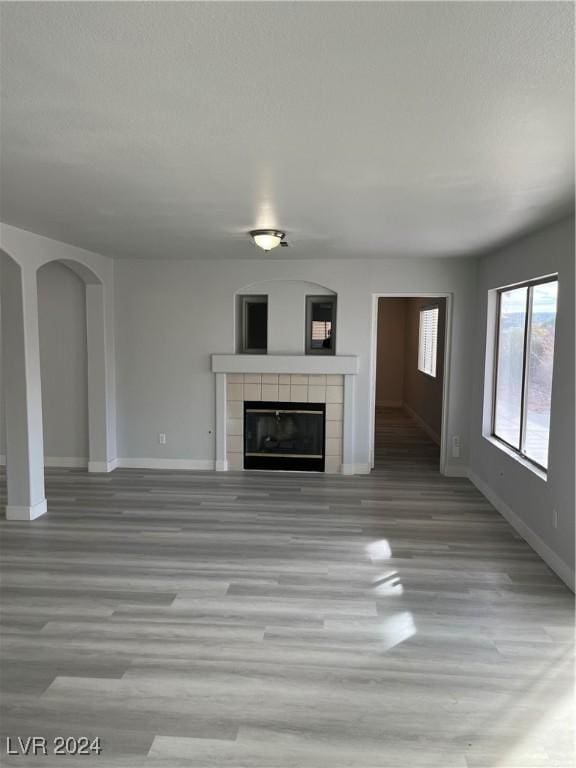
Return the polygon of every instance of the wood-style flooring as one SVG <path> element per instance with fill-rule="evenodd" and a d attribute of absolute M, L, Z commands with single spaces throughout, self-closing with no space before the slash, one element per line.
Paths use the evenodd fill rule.
<path fill-rule="evenodd" d="M 120 470 L 105 476 L 77 470 L 47 470 L 48 515 L 32 523 L 0 522 L 2 594 L 1 765 L 118 768 L 519 768 L 572 766 L 573 618 L 571 593 L 467 480 L 439 476 L 437 449 L 402 412 L 381 412 L 378 418 L 377 470 L 370 476 L 347 477 L 309 474 L 180 472 Z M 60 736 L 100 736 L 101 756 L 7 756 L 5 739 L 32 736 Z M 0 504 L 6 498 L 1 477 Z"/>

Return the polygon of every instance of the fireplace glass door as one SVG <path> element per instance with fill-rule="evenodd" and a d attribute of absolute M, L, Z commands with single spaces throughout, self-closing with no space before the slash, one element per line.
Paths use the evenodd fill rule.
<path fill-rule="evenodd" d="M 244 415 L 244 468 L 249 469 L 282 469 L 308 471 L 324 471 L 324 447 L 325 405 L 321 403 L 291 403 L 245 402 Z"/>

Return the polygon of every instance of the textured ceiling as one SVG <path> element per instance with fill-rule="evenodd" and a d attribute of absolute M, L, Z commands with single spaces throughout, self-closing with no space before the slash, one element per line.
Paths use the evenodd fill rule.
<path fill-rule="evenodd" d="M 14 3 L 2 3 L 2 219 L 8 223 L 112 256 L 152 258 L 331 258 L 475 254 L 563 215 L 573 206 L 574 32 L 572 3 L 547 2 L 473 3 L 279 3 Z M 253 227 L 285 228 L 292 248 L 267 255 L 255 248 L 244 233 Z"/>

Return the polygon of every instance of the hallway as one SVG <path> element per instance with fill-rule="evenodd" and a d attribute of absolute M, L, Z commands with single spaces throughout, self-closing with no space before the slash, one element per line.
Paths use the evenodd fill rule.
<path fill-rule="evenodd" d="M 440 449 L 415 421 L 401 408 L 377 407 L 375 425 L 375 470 L 379 473 L 391 472 L 395 474 L 439 474 Z"/>

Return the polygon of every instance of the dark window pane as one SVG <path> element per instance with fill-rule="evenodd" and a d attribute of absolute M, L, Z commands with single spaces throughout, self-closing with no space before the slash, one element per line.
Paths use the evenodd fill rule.
<path fill-rule="evenodd" d="M 318 297 L 309 297 L 308 312 L 308 330 L 307 351 L 312 352 L 334 351 L 335 307 L 335 302 L 332 298 L 324 300 Z"/>
<path fill-rule="evenodd" d="M 500 296 L 500 310 L 498 344 L 497 379 L 494 430 L 495 434 L 516 448 L 520 449 L 521 411 L 524 342 L 526 311 L 527 287 L 502 292 Z"/>
<path fill-rule="evenodd" d="M 245 330 L 246 348 L 249 350 L 267 350 L 267 303 L 263 302 L 247 302 L 245 312 L 246 332 Z"/>
<path fill-rule="evenodd" d="M 532 310 L 528 351 L 528 360 L 526 384 L 526 409 L 523 453 L 543 467 L 548 467 L 548 452 L 554 346 L 558 282 L 550 282 L 534 286 L 532 290 Z"/>

